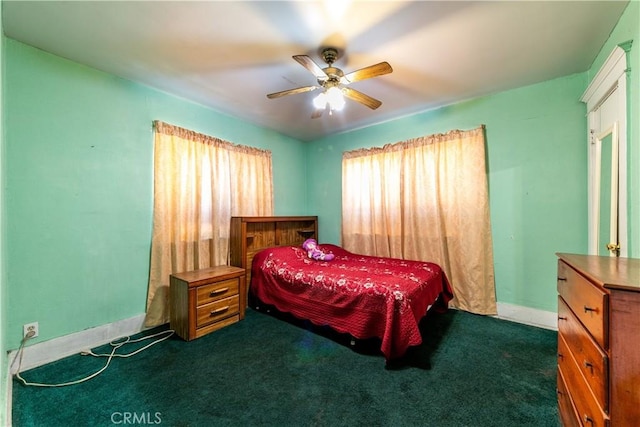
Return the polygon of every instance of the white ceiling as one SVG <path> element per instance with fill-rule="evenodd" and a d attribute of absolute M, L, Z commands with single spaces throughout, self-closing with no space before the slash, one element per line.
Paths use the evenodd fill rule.
<path fill-rule="evenodd" d="M 6 36 L 62 57 L 174 94 L 252 123 L 277 130 L 296 139 L 307 141 L 468 99 L 588 70 L 629 1 L 346 1 L 28 1 L 3 1 L 3 28 Z M 388 60 L 394 73 L 350 84 L 353 88 L 382 101 L 382 106 L 375 111 L 348 99 L 344 111 L 311 120 L 313 91 L 269 100 L 265 94 L 317 83 L 313 75 L 292 59 L 292 55 L 307 54 L 324 67 L 317 53 L 320 46 L 332 44 L 345 52 L 334 65 L 347 72 Z"/>

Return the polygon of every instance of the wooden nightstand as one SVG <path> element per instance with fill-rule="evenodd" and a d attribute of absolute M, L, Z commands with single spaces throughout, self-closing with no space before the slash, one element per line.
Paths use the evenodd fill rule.
<path fill-rule="evenodd" d="M 189 341 L 239 321 L 245 317 L 245 304 L 242 304 L 242 297 L 245 293 L 245 269 L 231 266 L 217 266 L 211 268 L 172 274 L 170 278 L 170 327 L 182 338 Z"/>

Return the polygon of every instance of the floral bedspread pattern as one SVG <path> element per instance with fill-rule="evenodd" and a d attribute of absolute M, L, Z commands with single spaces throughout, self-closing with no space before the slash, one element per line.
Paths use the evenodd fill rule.
<path fill-rule="evenodd" d="M 334 260 L 326 262 L 310 259 L 302 248 L 289 246 L 265 249 L 254 257 L 250 289 L 253 294 L 266 304 L 271 304 L 279 310 L 309 320 L 318 325 L 327 325 L 340 332 L 347 333 L 359 339 L 378 337 L 382 340 L 381 350 L 387 360 L 402 356 L 408 347 L 420 344 L 422 340 L 418 325 L 428 308 L 438 301 L 440 308 L 446 308 L 453 295 L 447 277 L 437 264 L 426 262 L 368 256 L 350 253 L 339 246 L 324 244 L 321 249 L 335 255 Z"/>

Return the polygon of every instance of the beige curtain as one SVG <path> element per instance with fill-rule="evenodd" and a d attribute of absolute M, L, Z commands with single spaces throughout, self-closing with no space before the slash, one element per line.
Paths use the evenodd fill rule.
<path fill-rule="evenodd" d="M 155 121 L 154 126 L 154 199 L 153 226 L 147 306 L 145 326 L 156 326 L 169 321 L 169 306 L 168 302 L 169 278 L 171 273 L 200 269 L 228 263 L 230 216 L 273 216 L 272 163 L 270 151 L 238 145 L 161 122 Z"/>
<path fill-rule="evenodd" d="M 479 314 L 496 314 L 496 304 L 487 176 L 485 162 L 484 126 L 470 131 L 456 131 L 419 138 L 379 148 L 363 149 L 344 153 L 342 167 L 342 245 L 352 252 L 381 256 L 437 262 L 446 273 L 454 289 L 455 297 L 451 303 L 453 307 Z"/>

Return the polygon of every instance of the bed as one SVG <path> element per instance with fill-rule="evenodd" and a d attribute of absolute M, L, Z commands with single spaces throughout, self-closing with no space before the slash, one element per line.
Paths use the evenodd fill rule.
<path fill-rule="evenodd" d="M 402 357 L 409 347 L 419 345 L 422 341 L 418 324 L 430 308 L 445 310 L 453 296 L 450 284 L 443 270 L 435 263 L 368 256 L 354 254 L 336 245 L 322 244 L 322 250 L 335 256 L 332 261 L 318 261 L 308 258 L 307 252 L 298 246 L 286 246 L 267 248 L 257 253 L 253 258 L 250 291 L 252 297 L 281 311 L 309 321 L 318 326 L 328 326 L 340 333 L 346 333 L 357 339 L 379 338 L 382 344 L 380 349 L 387 361 Z"/>

